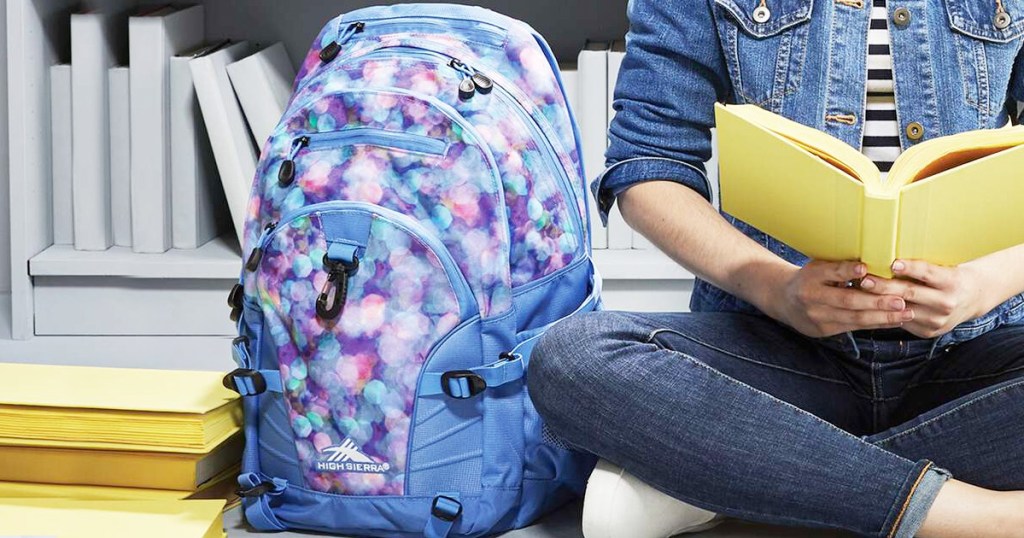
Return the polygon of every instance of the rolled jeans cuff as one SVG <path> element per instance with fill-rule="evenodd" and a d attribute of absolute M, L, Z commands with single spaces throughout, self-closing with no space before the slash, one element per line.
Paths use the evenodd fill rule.
<path fill-rule="evenodd" d="M 944 483 L 952 477 L 948 471 L 930 465 L 922 475 L 917 485 L 913 490 L 907 502 L 901 518 L 896 522 L 896 526 L 890 536 L 894 538 L 913 538 L 921 528 L 931 507 Z"/>

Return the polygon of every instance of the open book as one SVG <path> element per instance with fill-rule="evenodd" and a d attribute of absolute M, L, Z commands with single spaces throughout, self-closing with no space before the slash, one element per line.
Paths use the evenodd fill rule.
<path fill-rule="evenodd" d="M 751 105 L 716 105 L 722 209 L 814 259 L 837 261 L 859 259 L 867 265 L 870 273 L 891 278 L 890 264 L 897 258 L 920 259 L 950 267 L 1024 242 L 1024 126 L 972 131 L 933 139 L 913 146 L 901 154 L 884 180 L 873 162 L 853 148 L 832 136 Z"/>

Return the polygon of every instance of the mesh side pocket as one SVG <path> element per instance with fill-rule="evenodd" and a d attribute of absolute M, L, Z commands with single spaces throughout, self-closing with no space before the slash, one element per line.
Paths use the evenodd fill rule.
<path fill-rule="evenodd" d="M 541 439 L 546 444 L 557 448 L 569 451 L 574 451 L 576 450 L 558 437 L 553 433 L 550 430 L 546 424 L 543 424 L 541 431 Z"/>

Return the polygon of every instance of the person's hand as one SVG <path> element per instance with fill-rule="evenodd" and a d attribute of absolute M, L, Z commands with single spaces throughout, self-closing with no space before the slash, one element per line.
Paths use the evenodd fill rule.
<path fill-rule="evenodd" d="M 920 338 L 933 338 L 946 334 L 959 324 L 984 314 L 982 279 L 970 264 L 953 267 L 945 267 L 918 260 L 896 260 L 892 266 L 895 279 L 886 279 L 874 276 L 865 277 L 859 285 L 863 290 L 881 296 L 898 296 L 905 300 L 914 314 L 913 320 L 904 324 L 904 329 Z"/>
<path fill-rule="evenodd" d="M 868 275 L 864 263 L 850 261 L 838 262 L 812 261 L 803 267 L 792 271 L 775 286 L 766 313 L 810 337 L 826 337 L 853 330 L 891 328 L 898 327 L 914 319 L 914 313 L 906 308 L 906 301 L 897 294 L 889 294 L 877 288 L 871 294 L 848 284 Z"/>

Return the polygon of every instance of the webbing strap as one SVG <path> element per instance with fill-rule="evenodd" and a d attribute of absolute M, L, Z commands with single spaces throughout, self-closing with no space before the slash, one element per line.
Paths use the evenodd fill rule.
<path fill-rule="evenodd" d="M 337 262 L 343 261 L 349 263 L 364 249 L 367 244 L 373 220 L 373 214 L 364 211 L 343 210 L 339 211 L 328 211 L 320 214 L 321 222 L 327 237 L 328 245 L 327 258 Z"/>
<path fill-rule="evenodd" d="M 503 359 L 488 365 L 453 372 L 435 373 L 424 373 L 420 386 L 419 395 L 424 396 L 448 394 L 456 398 L 468 398 L 480 392 L 475 391 L 471 383 L 469 374 L 474 375 L 485 382 L 484 389 L 498 387 L 523 378 L 525 371 L 523 362 L 519 356 L 514 356 L 508 359 Z"/>
<path fill-rule="evenodd" d="M 255 496 L 243 497 L 244 512 L 246 520 L 251 525 L 258 530 L 265 531 L 286 530 L 287 528 L 273 513 L 269 505 L 269 496 L 278 495 L 287 487 L 287 482 L 281 479 L 265 480 L 256 473 L 244 473 L 237 478 L 241 490 L 250 490 L 270 484 L 270 489 L 264 494 Z"/>
<path fill-rule="evenodd" d="M 226 388 L 232 388 L 238 392 L 241 396 L 253 396 L 267 392 L 275 392 L 279 393 L 283 392 L 283 385 L 279 370 L 273 369 L 259 370 L 240 368 L 229 373 L 226 377 L 231 383 L 225 383 Z"/>

